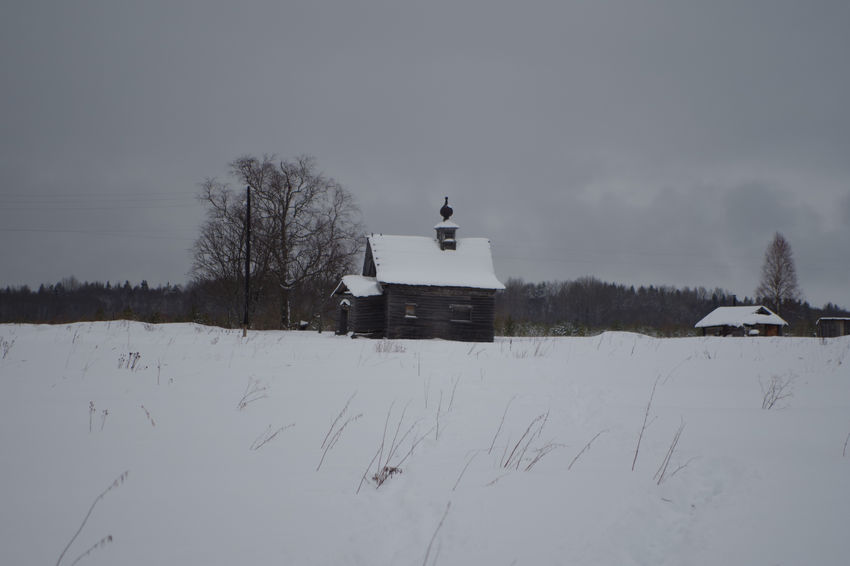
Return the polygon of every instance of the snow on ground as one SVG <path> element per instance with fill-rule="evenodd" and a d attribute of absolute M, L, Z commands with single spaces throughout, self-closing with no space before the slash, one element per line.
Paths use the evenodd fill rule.
<path fill-rule="evenodd" d="M 59 326 L 0 325 L 0 564 L 54 564 L 70 541 L 63 563 L 143 565 L 186 564 L 440 564 L 749 565 L 846 564 L 850 555 L 850 447 L 845 448 L 850 428 L 850 339 L 734 338 L 655 339 L 627 333 L 608 333 L 592 338 L 498 339 L 492 345 L 433 341 L 371 341 L 304 332 L 242 332 L 194 325 L 150 325 L 120 321 Z M 377 454 L 383 464 L 401 468 L 376 489 Z M 769 410 L 761 408 L 772 382 L 787 396 Z M 633 472 L 636 447 L 645 415 L 647 422 Z M 667 459 L 675 434 L 683 425 L 677 445 Z"/>

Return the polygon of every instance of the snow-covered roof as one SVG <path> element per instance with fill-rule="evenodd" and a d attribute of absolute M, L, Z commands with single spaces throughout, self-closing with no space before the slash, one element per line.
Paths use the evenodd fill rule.
<path fill-rule="evenodd" d="M 436 239 L 418 236 L 372 235 L 367 238 L 375 266 L 377 282 L 384 283 L 414 285 L 462 287 L 499 290 L 506 288 L 495 276 L 489 239 L 483 238 L 458 238 L 455 250 L 441 250 Z"/>
<path fill-rule="evenodd" d="M 454 222 L 450 220 L 444 220 L 434 226 L 435 229 L 447 228 L 450 229 L 458 229 L 459 225 Z"/>
<path fill-rule="evenodd" d="M 756 305 L 752 306 L 718 307 L 696 324 L 695 328 L 711 327 L 718 326 L 732 326 L 736 327 L 751 326 L 761 324 L 783 326 L 789 324 L 769 309 L 763 306 Z"/>
<path fill-rule="evenodd" d="M 341 287 L 345 287 L 351 295 L 358 297 L 377 296 L 382 294 L 382 289 L 380 285 L 374 277 L 367 277 L 359 275 L 347 275 L 342 278 L 341 282 L 337 287 L 332 294 L 337 294 L 337 292 L 344 291 Z"/>

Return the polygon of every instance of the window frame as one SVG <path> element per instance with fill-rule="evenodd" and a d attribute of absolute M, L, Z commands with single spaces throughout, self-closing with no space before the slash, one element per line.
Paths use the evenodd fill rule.
<path fill-rule="evenodd" d="M 418 318 L 416 314 L 416 309 L 417 305 L 416 303 L 406 302 L 404 312 L 404 318 L 409 319 L 414 319 Z"/>
<path fill-rule="evenodd" d="M 473 305 L 465 304 L 449 304 L 450 316 L 450 322 L 467 323 L 471 323 L 472 319 Z"/>

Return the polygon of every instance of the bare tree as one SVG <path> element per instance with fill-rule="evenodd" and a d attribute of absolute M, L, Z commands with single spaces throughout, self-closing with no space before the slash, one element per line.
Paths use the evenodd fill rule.
<path fill-rule="evenodd" d="M 791 245 L 778 231 L 766 251 L 761 276 L 760 283 L 755 292 L 756 296 L 765 301 L 779 315 L 783 302 L 799 299 L 801 295 L 797 280 L 796 271 L 792 255 Z"/>
<path fill-rule="evenodd" d="M 354 258 L 360 250 L 360 233 L 359 212 L 351 194 L 337 182 L 317 171 L 314 159 L 304 156 L 288 162 L 266 155 L 260 158 L 248 155 L 238 158 L 230 164 L 232 178 L 242 185 L 235 192 L 228 184 L 209 179 L 203 183 L 200 198 L 209 206 L 208 217 L 194 246 L 193 275 L 197 281 L 221 281 L 223 297 L 238 298 L 243 277 L 246 211 L 241 192 L 246 185 L 252 188 L 251 263 L 252 303 L 277 304 L 279 327 L 290 328 L 293 295 L 310 305 L 311 312 L 321 311 L 332 288 L 341 276 L 352 269 Z"/>

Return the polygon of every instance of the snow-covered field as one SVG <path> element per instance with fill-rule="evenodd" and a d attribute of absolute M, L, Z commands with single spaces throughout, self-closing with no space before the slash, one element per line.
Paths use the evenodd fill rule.
<path fill-rule="evenodd" d="M 123 321 L 55 326 L 2 325 L 0 333 L 0 565 L 47 564 L 62 563 L 140 565 L 329 564 L 537 565 L 541 564 L 646 565 L 847 565 L 850 559 L 850 339 L 658 339 L 612 332 L 591 338 L 498 339 L 492 344 L 359 340 L 305 332 L 242 332 L 191 325 L 148 325 Z M 384 466 L 401 468 L 378 488 L 372 477 Z M 761 408 L 772 383 L 781 397 L 772 409 Z"/>

